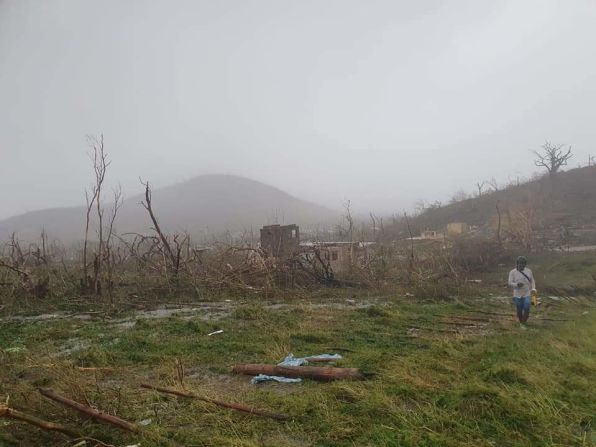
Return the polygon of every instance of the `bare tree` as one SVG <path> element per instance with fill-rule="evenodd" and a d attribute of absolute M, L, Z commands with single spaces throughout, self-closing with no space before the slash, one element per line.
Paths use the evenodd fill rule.
<path fill-rule="evenodd" d="M 141 202 L 141 204 L 147 211 L 153 224 L 153 228 L 156 233 L 161 243 L 164 254 L 170 267 L 167 269 L 171 271 L 173 279 L 177 279 L 180 270 L 183 250 L 185 246 L 189 244 L 190 239 L 188 235 L 175 234 L 172 239 L 174 246 L 174 248 L 160 227 L 156 216 L 152 206 L 152 193 L 149 183 L 141 180 L 141 184 L 145 186 L 145 201 Z"/>
<path fill-rule="evenodd" d="M 502 224 L 502 214 L 499 204 L 500 206 L 500 201 L 497 201 L 496 206 L 497 216 L 498 214 L 497 232 L 496 230 L 497 241 L 500 247 L 502 246 L 501 230 Z"/>
<path fill-rule="evenodd" d="M 113 205 L 110 211 L 109 219 L 107 227 L 107 231 L 105 240 L 103 257 L 106 268 L 107 277 L 106 280 L 109 296 L 112 300 L 113 282 L 113 276 L 115 260 L 113 249 L 114 225 L 117 215 L 123 203 L 123 199 L 121 186 L 117 186 L 119 187 L 113 190 Z"/>
<path fill-rule="evenodd" d="M 478 197 L 482 196 L 483 192 L 483 189 L 486 183 L 485 181 L 481 181 L 483 182 L 478 182 L 477 181 L 476 186 L 478 190 Z"/>
<path fill-rule="evenodd" d="M 465 200 L 469 198 L 467 193 L 462 189 L 461 189 L 455 193 L 450 200 L 450 202 L 451 204 L 459 202 Z"/>
<path fill-rule="evenodd" d="M 87 190 L 85 190 L 86 206 L 86 219 L 85 234 L 83 250 L 83 260 L 82 264 L 83 270 L 82 287 L 86 288 L 90 287 L 91 279 L 88 273 L 88 264 L 87 259 L 88 245 L 91 214 L 96 197 L 95 187 L 92 187 L 91 193 Z"/>
<path fill-rule="evenodd" d="M 86 204 L 86 213 L 85 236 L 83 251 L 83 271 L 82 286 L 85 288 L 92 288 L 96 295 L 101 295 L 101 276 L 105 252 L 104 209 L 101 200 L 101 196 L 105 180 L 108 167 L 111 163 L 105 150 L 103 133 L 98 136 L 87 136 L 87 140 L 88 144 L 91 149 L 89 156 L 93 164 L 94 182 L 90 190 L 85 190 Z M 93 278 L 91 278 L 88 272 L 88 250 L 89 234 L 93 212 L 94 210 L 98 218 L 97 225 L 98 246 L 93 258 Z M 113 227 L 114 214 L 110 226 Z"/>
<path fill-rule="evenodd" d="M 564 145 L 554 145 L 547 141 L 542 146 L 542 152 L 534 151 L 532 152 L 538 157 L 535 161 L 535 165 L 539 167 L 543 167 L 547 169 L 549 175 L 552 176 L 558 172 L 562 166 L 566 166 L 568 161 L 573 155 L 571 152 L 571 146 L 568 147 L 566 151 L 563 148 Z"/>
<path fill-rule="evenodd" d="M 486 182 L 488 186 L 492 189 L 493 192 L 498 192 L 499 190 L 499 188 L 497 180 L 493 177 L 491 177 L 491 179 Z"/>
<path fill-rule="evenodd" d="M 353 258 L 353 248 L 354 236 L 353 238 L 354 230 L 354 222 L 353 217 L 351 211 L 351 201 L 347 200 L 344 205 L 345 210 L 346 212 L 344 216 L 348 225 L 348 231 L 350 246 L 350 265 L 352 264 Z"/>
<path fill-rule="evenodd" d="M 370 218 L 371 218 L 373 235 L 373 240 L 376 240 L 377 223 L 377 219 L 373 212 L 369 212 Z"/>

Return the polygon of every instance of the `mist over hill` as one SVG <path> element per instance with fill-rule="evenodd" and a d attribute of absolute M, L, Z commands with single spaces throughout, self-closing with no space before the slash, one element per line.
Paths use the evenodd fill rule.
<path fill-rule="evenodd" d="M 294 223 L 313 226 L 332 222 L 339 214 L 325 207 L 298 199 L 275 187 L 242 177 L 229 175 L 203 175 L 173 186 L 157 189 L 152 192 L 153 207 L 162 228 L 165 232 L 186 231 L 196 237 L 221 234 L 226 231 L 237 232 L 252 229 L 257 230 L 263 225 L 274 223 Z M 50 238 L 66 242 L 80 241 L 84 236 L 85 206 L 64 208 L 53 208 L 25 213 L 0 221 L 0 239 L 5 240 L 14 232 L 23 240 L 37 240 L 43 228 Z M 116 221 L 116 232 L 121 233 L 131 232 L 146 233 L 151 232 L 151 223 L 147 211 L 139 204 L 145 197 L 138 195 L 125 199 Z M 105 206 L 107 213 L 113 204 L 106 201 Z"/>
<path fill-rule="evenodd" d="M 450 222 L 463 222 L 481 227 L 494 226 L 497 216 L 497 204 L 501 212 L 503 220 L 511 220 L 519 225 L 528 224 L 520 221 L 520 213 L 531 220 L 530 224 L 535 228 L 596 226 L 596 166 L 587 166 L 558 173 L 551 177 L 547 175 L 526 183 L 510 186 L 478 196 L 446 205 L 427 208 L 418 216 L 411 220 L 417 231 L 425 229 L 442 229 Z"/>

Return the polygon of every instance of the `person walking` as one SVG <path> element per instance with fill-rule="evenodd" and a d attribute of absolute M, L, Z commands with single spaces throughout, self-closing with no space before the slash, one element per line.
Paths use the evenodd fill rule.
<path fill-rule="evenodd" d="M 523 256 L 519 256 L 516 261 L 516 268 L 510 271 L 508 280 L 509 286 L 513 288 L 513 301 L 517 309 L 517 315 L 521 328 L 526 329 L 526 323 L 529 317 L 531 304 L 531 294 L 536 292 L 536 285 L 532 271 L 526 267 L 527 263 L 527 259 Z"/>

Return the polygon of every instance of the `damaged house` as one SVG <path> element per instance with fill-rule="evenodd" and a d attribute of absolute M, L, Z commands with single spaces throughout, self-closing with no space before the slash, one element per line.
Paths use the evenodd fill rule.
<path fill-rule="evenodd" d="M 369 262 L 374 242 L 347 242 L 343 241 L 331 242 L 301 242 L 299 229 L 298 225 L 267 225 L 260 230 L 260 248 L 270 257 L 284 260 L 299 256 L 311 263 L 319 262 L 324 269 L 334 274 L 340 274 L 349 270 L 352 265 L 364 266 Z"/>

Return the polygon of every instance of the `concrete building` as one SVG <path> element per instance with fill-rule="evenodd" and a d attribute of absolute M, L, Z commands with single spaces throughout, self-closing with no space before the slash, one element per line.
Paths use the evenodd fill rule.
<path fill-rule="evenodd" d="M 280 258 L 285 259 L 293 256 L 300 251 L 300 240 L 299 227 L 296 225 L 288 225 L 282 226 L 277 224 L 265 226 L 260 230 L 260 244 L 261 248 L 269 256 L 275 258 Z"/>
<path fill-rule="evenodd" d="M 447 228 L 447 236 L 452 237 L 460 236 L 461 235 L 466 233 L 470 230 L 469 226 L 465 223 L 461 222 L 455 222 L 451 223 L 448 223 Z"/>
<path fill-rule="evenodd" d="M 317 251 L 322 261 L 332 270 L 334 274 L 340 274 L 349 270 L 350 266 L 355 265 L 363 266 L 367 264 L 370 259 L 371 251 L 376 243 L 372 242 L 345 242 L 314 242 L 302 243 L 303 253 L 307 256 L 312 256 Z"/>

